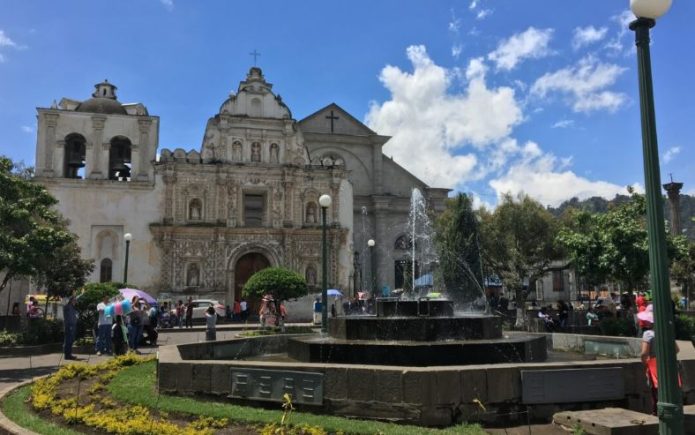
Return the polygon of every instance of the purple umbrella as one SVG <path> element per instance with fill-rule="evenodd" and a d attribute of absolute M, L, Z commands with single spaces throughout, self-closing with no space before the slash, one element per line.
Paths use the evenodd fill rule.
<path fill-rule="evenodd" d="M 156 299 L 147 293 L 141 290 L 128 288 L 124 288 L 119 290 L 119 291 L 123 297 L 128 300 L 132 300 L 132 298 L 136 296 L 140 299 L 142 299 L 146 302 L 151 305 L 157 303 Z"/>

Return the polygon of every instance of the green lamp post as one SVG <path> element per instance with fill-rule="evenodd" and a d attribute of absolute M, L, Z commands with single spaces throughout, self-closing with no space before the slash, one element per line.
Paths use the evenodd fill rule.
<path fill-rule="evenodd" d="M 327 331 L 328 316 L 327 279 L 328 272 L 327 263 L 328 250 L 327 249 L 327 239 L 326 232 L 327 228 L 326 217 L 328 207 L 330 207 L 332 200 L 331 195 L 325 194 L 320 196 L 319 203 L 322 209 L 322 317 L 321 330 L 324 335 Z"/>
<path fill-rule="evenodd" d="M 123 283 L 127 285 L 128 275 L 129 252 L 130 243 L 132 239 L 132 234 L 127 232 L 124 236 L 125 246 L 125 259 L 124 264 Z"/>
<path fill-rule="evenodd" d="M 650 268 L 650 278 L 653 296 L 655 320 L 655 349 L 657 360 L 657 372 L 659 381 L 657 411 L 660 434 L 684 434 L 683 420 L 682 394 L 679 388 L 675 345 L 674 322 L 671 302 L 667 260 L 666 240 L 661 189 L 659 161 L 652 82 L 649 41 L 650 29 L 656 24 L 655 20 L 667 12 L 671 5 L 672 0 L 630 0 L 630 6 L 637 19 L 630 24 L 630 29 L 635 32 L 638 68 L 644 165 Z"/>

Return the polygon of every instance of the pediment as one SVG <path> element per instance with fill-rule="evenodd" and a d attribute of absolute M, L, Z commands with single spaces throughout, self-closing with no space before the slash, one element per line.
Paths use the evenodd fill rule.
<path fill-rule="evenodd" d="M 335 103 L 331 104 L 308 116 L 299 122 L 300 126 L 303 132 L 364 136 L 377 134 Z"/>

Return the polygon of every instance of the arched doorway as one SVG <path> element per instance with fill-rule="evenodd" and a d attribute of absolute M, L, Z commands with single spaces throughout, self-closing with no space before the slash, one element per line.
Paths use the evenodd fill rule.
<path fill-rule="evenodd" d="M 234 298 L 241 298 L 243 286 L 253 274 L 260 270 L 270 267 L 270 262 L 265 255 L 255 252 L 242 255 L 237 262 L 234 269 Z M 255 301 L 248 301 L 252 307 L 255 306 Z"/>

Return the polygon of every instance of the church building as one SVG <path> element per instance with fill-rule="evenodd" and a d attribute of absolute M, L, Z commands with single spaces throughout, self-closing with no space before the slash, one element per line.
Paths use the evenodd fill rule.
<path fill-rule="evenodd" d="M 407 228 L 411 189 L 420 188 L 433 212 L 442 211 L 449 189 L 431 188 L 381 152 L 389 137 L 374 132 L 334 103 L 297 122 L 286 104 L 266 80 L 260 68 L 252 67 L 237 89 L 208 120 L 199 150 L 159 148 L 159 117 L 151 115 L 142 103 L 124 104 L 118 101 L 115 86 L 107 81 L 98 84 L 91 98 L 81 101 L 65 98 L 51 108 L 38 108 L 36 178 L 59 200 L 58 209 L 69 221 L 70 229 L 78 235 L 83 256 L 96 261 L 91 281 L 123 281 L 125 269 L 125 234 L 130 235 L 127 281 L 153 293 L 168 293 L 174 299 L 208 297 L 229 303 L 240 296 L 244 284 L 253 273 L 268 266 L 283 266 L 299 272 L 316 291 L 321 281 L 321 194 L 331 195 L 332 203 L 326 210 L 328 229 L 328 284 L 348 295 L 365 288 L 402 287 L 409 242 Z M 369 239 L 374 239 L 374 248 L 368 248 Z"/>

